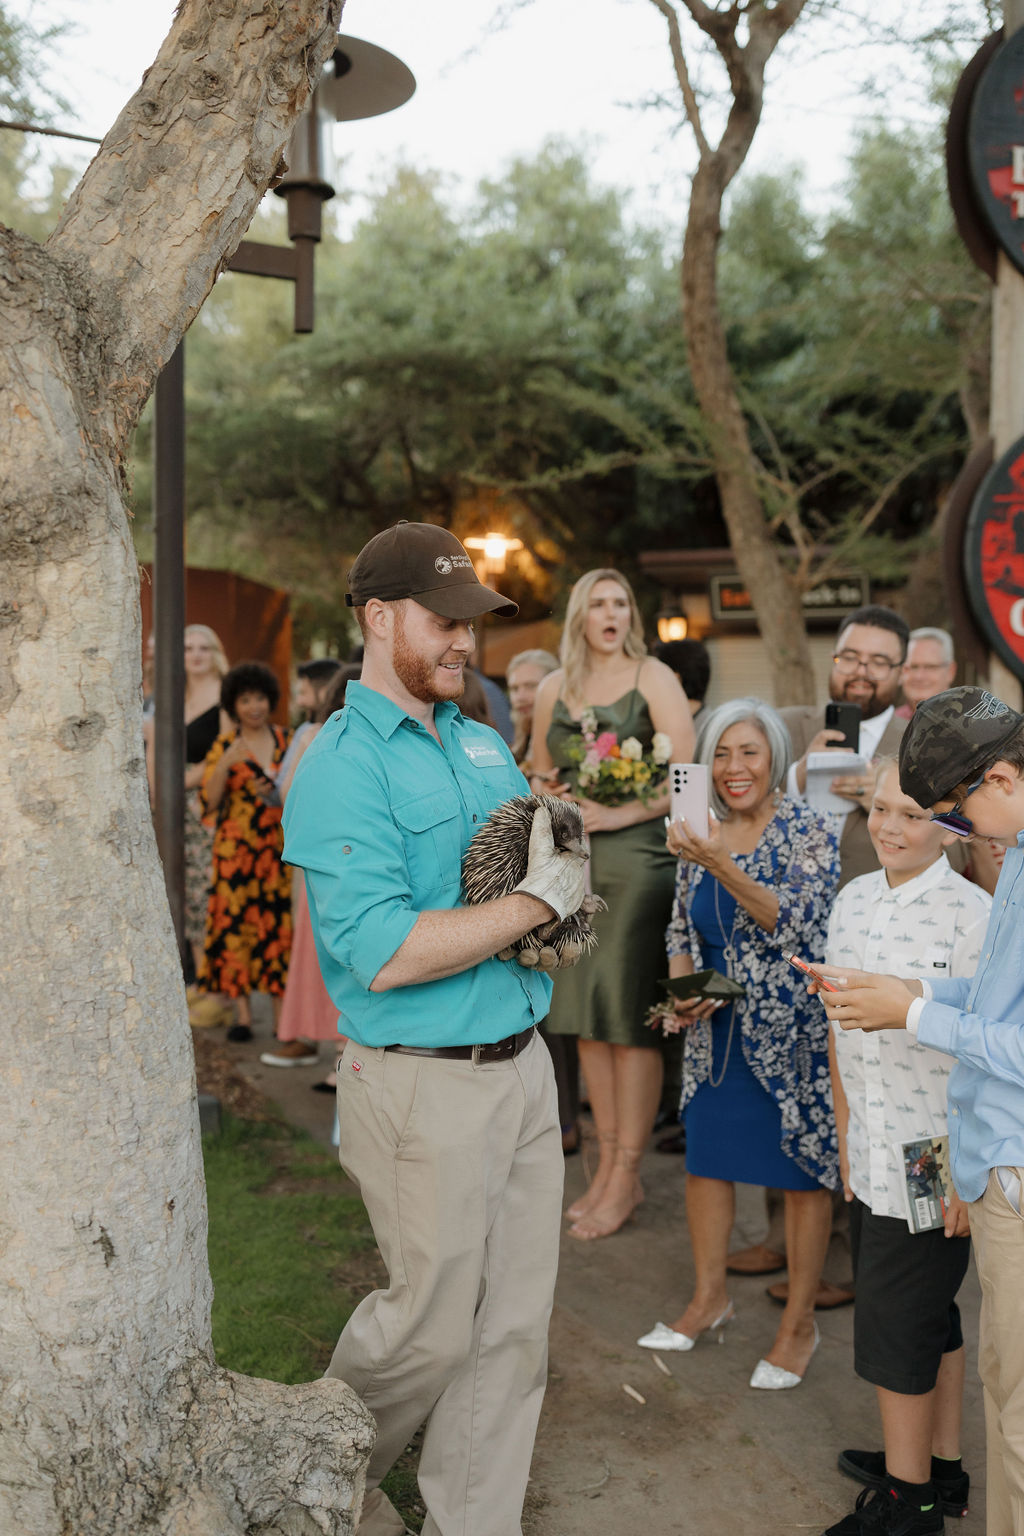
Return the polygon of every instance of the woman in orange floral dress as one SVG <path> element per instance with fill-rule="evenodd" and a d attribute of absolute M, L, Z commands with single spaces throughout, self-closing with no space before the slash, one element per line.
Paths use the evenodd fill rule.
<path fill-rule="evenodd" d="M 219 736 L 207 757 L 200 792 L 206 823 L 214 827 L 212 874 L 199 983 L 203 989 L 236 999 L 237 1021 L 228 1031 L 229 1040 L 251 1039 L 251 991 L 263 991 L 273 995 L 275 1027 L 286 982 L 292 935 L 290 880 L 282 865 L 281 803 L 274 781 L 287 744 L 287 734 L 269 720 L 281 694 L 278 682 L 272 670 L 257 662 L 244 662 L 229 670 L 222 682 L 221 705 L 236 725 L 235 732 Z"/>

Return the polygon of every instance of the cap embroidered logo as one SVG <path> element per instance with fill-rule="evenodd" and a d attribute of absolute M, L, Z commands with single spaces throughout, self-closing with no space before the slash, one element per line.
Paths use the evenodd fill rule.
<path fill-rule="evenodd" d="M 963 718 L 967 720 L 978 721 L 997 718 L 1012 713 L 1006 704 L 989 694 L 985 693 L 974 707 L 964 711 Z"/>
<path fill-rule="evenodd" d="M 451 574 L 453 569 L 453 564 L 450 558 L 442 555 L 437 557 L 434 562 L 435 569 L 441 575 L 446 576 Z"/>

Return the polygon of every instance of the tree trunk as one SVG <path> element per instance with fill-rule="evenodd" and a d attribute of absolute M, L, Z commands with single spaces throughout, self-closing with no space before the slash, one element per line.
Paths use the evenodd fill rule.
<path fill-rule="evenodd" d="M 769 529 L 759 493 L 754 455 L 730 363 L 718 303 L 718 264 L 723 194 L 745 160 L 760 121 L 766 66 L 781 38 L 796 23 L 807 0 L 781 0 L 720 8 L 701 0 L 681 0 L 682 6 L 716 51 L 728 77 L 728 113 L 718 146 L 712 145 L 705 132 L 702 106 L 693 87 L 676 0 L 651 0 L 666 20 L 673 65 L 685 114 L 698 150 L 698 166 L 692 182 L 681 266 L 682 320 L 692 381 L 711 453 L 722 510 L 739 572 L 751 594 L 759 627 L 771 659 L 776 704 L 814 703 L 815 686 L 798 585 L 786 571 Z"/>
<path fill-rule="evenodd" d="M 693 179 L 681 267 L 682 307 L 691 377 L 709 439 L 722 510 L 739 572 L 753 598 L 759 627 L 771 657 L 776 704 L 815 703 L 815 684 L 798 588 L 786 570 L 769 529 L 757 487 L 752 448 L 730 363 L 717 298 L 717 258 L 721 232 L 722 168 L 718 156 L 703 157 Z"/>
<path fill-rule="evenodd" d="M 339 8 L 333 0 L 186 0 L 156 63 L 87 171 L 47 249 L 0 227 L 0 571 L 0 707 L 7 727 L 0 769 L 0 887 L 6 930 L 0 966 L 6 1026 L 5 1175 L 0 1202 L 0 1530 L 21 1536 L 225 1536 L 231 1532 L 308 1536 L 352 1530 L 374 1429 L 368 1414 L 343 1384 L 326 1380 L 291 1388 L 223 1373 L 212 1360 L 205 1204 L 190 1037 L 181 974 L 153 839 L 142 751 L 137 570 L 121 495 L 121 457 L 157 373 L 201 305 L 224 258 L 244 232 L 333 39 Z"/>

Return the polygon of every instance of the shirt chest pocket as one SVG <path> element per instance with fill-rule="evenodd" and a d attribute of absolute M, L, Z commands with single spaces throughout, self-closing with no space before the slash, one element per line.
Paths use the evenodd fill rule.
<path fill-rule="evenodd" d="M 941 979 L 951 975 L 951 963 L 952 945 L 939 943 L 925 946 L 918 974 L 923 976 Z"/>
<path fill-rule="evenodd" d="M 435 791 L 406 801 L 393 808 L 393 815 L 402 833 L 411 886 L 415 895 L 439 898 L 460 885 L 462 844 L 460 808 L 456 796 Z"/>

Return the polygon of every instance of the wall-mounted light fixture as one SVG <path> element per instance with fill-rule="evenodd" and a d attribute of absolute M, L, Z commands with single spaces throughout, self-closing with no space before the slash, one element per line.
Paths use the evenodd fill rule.
<path fill-rule="evenodd" d="M 687 617 L 683 611 L 681 603 L 677 600 L 664 606 L 658 613 L 656 623 L 659 641 L 665 642 L 681 640 L 687 637 L 689 625 Z"/>

